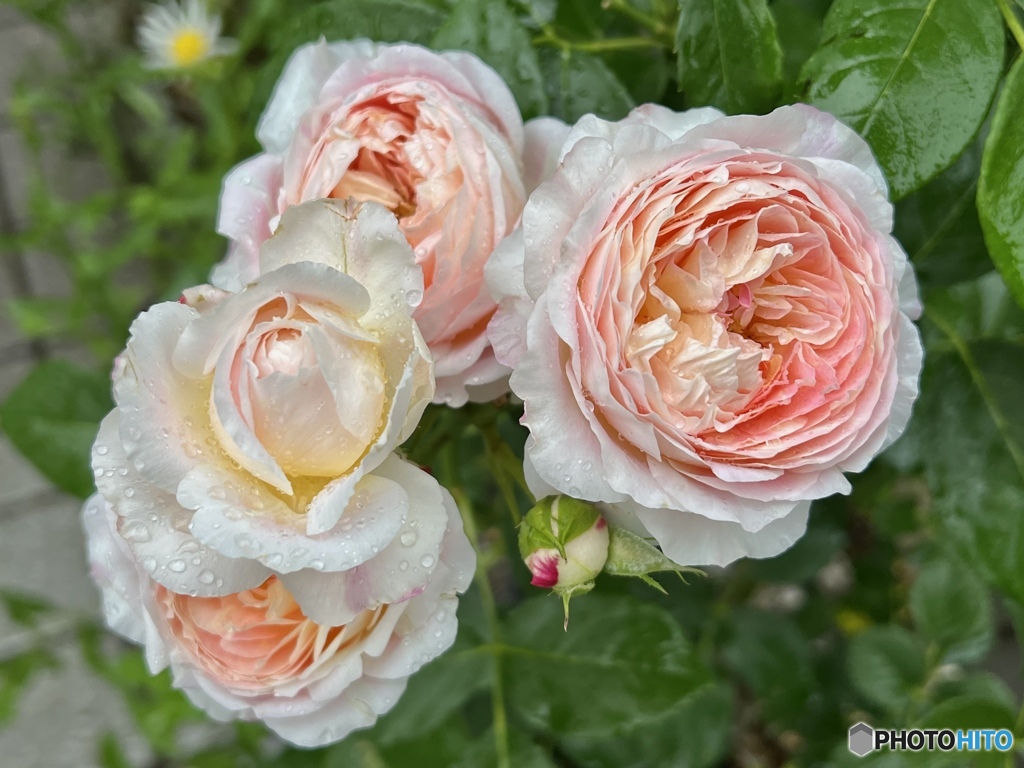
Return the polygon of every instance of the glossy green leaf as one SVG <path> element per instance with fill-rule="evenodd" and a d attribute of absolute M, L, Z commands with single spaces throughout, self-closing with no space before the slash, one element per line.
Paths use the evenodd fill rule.
<path fill-rule="evenodd" d="M 1020 397 L 1020 383 L 1024 378 L 1024 318 L 995 274 L 974 282 L 929 295 L 926 305 L 926 364 L 909 437 L 922 464 L 932 498 L 932 508 L 948 542 L 957 547 L 969 565 L 1015 600 L 1024 604 L 1024 412 Z"/>
<path fill-rule="evenodd" d="M 529 34 L 504 0 L 459 0 L 446 21 L 433 38 L 432 47 L 439 50 L 465 50 L 477 55 L 500 74 L 514 94 L 525 119 L 542 114 L 547 111 L 547 100 L 537 54 L 531 43 Z"/>
<path fill-rule="evenodd" d="M 937 646 L 946 661 L 963 663 L 976 662 L 983 658 L 991 646 L 994 634 L 991 605 L 988 591 L 983 582 L 969 569 L 956 559 L 941 556 L 926 564 L 918 574 L 909 596 L 909 607 L 918 631 Z"/>
<path fill-rule="evenodd" d="M 1016 304 L 998 273 L 993 271 L 979 278 L 944 289 L 931 291 L 925 295 L 926 315 L 932 322 L 923 325 L 928 352 L 956 352 L 955 342 L 971 343 L 988 340 L 1024 345 L 1024 310 Z"/>
<path fill-rule="evenodd" d="M 825 20 L 821 46 L 806 64 L 801 77 L 808 83 L 807 98 L 811 104 L 834 114 L 860 132 L 868 140 L 886 173 L 895 199 L 905 196 L 952 164 L 971 140 L 986 117 L 1002 71 L 1005 42 L 1002 19 L 994 1 L 979 0 L 836 0 Z"/>
<path fill-rule="evenodd" d="M 572 124 L 585 114 L 592 113 L 609 120 L 616 120 L 624 117 L 635 104 L 628 91 L 601 59 L 590 54 L 573 51 L 559 51 L 548 49 L 542 53 L 542 69 L 548 94 L 551 114 Z"/>
<path fill-rule="evenodd" d="M 0 408 L 0 425 L 16 448 L 59 488 L 82 499 L 93 490 L 93 476 L 90 467 L 90 452 L 100 421 L 112 407 L 109 379 L 77 367 L 68 362 L 55 360 L 39 364 L 11 393 Z"/>
<path fill-rule="evenodd" d="M 775 20 L 765 0 L 680 0 L 676 38 L 678 81 L 690 106 L 714 106 L 732 114 L 767 111 L 776 105 L 782 90 L 782 52 L 776 32 Z"/>
<path fill-rule="evenodd" d="M 898 202 L 895 214 L 895 233 L 909 255 L 922 288 L 945 286 L 973 279 L 991 271 L 992 265 L 984 239 L 975 203 L 984 142 L 979 138 L 972 143 L 957 162 L 916 192 Z"/>
<path fill-rule="evenodd" d="M 696 658 L 679 625 L 663 610 L 630 598 L 611 598 L 595 592 L 572 603 L 567 632 L 563 630 L 562 604 L 549 596 L 533 598 L 513 610 L 506 619 L 501 654 L 501 665 L 511 707 L 531 724 L 566 735 L 602 733 L 610 728 L 630 728 L 658 719 L 666 709 L 710 682 L 709 672 Z"/>
<path fill-rule="evenodd" d="M 1019 303 L 1024 307 L 1024 121 L 1020 118 L 1024 111 L 1024 58 L 1018 60 L 1008 76 L 997 107 L 985 149 L 978 188 L 977 204 L 986 241 L 993 260 Z"/>
<path fill-rule="evenodd" d="M 915 688 L 923 684 L 925 673 L 925 649 L 921 640 L 902 627 L 894 625 L 873 627 L 854 637 L 849 648 L 847 670 L 853 686 L 867 701 L 891 713 L 901 712 L 908 704 Z"/>
<path fill-rule="evenodd" d="M 733 693 L 729 685 L 714 683 L 696 691 L 668 709 L 657 719 L 638 727 L 614 729 L 598 737 L 578 737 L 565 740 L 564 748 L 580 763 L 593 768 L 659 768 L 666 765 L 675 768 L 709 768 L 719 763 L 730 747 L 733 724 Z"/>
<path fill-rule="evenodd" d="M 410 42 L 427 44 L 444 21 L 445 15 L 437 6 L 417 0 L 362 0 L 358 2 L 322 2 L 296 9 L 273 34 L 275 50 L 286 54 L 299 45 L 315 41 L 322 36 L 329 41 L 352 39 L 363 37 L 383 42 Z"/>

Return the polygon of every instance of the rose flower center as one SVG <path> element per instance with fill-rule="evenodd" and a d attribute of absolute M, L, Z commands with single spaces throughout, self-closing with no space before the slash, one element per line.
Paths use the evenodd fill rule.
<path fill-rule="evenodd" d="M 210 677 L 234 689 L 250 691 L 263 691 L 283 683 L 310 678 L 325 668 L 340 652 L 360 642 L 373 631 L 387 610 L 386 606 L 363 612 L 347 625 L 335 627 L 320 626 L 305 616 L 292 596 L 277 578 L 272 576 L 259 587 L 221 597 L 195 597 L 172 592 L 158 585 L 156 589 L 156 601 L 179 648 Z"/>
<path fill-rule="evenodd" d="M 874 298 L 860 274 L 870 259 L 862 234 L 832 212 L 846 205 L 801 169 L 773 158 L 746 156 L 718 168 L 682 174 L 677 167 L 637 187 L 617 204 L 595 247 L 618 252 L 619 277 L 608 271 L 580 278 L 582 303 L 595 307 L 595 318 L 587 320 L 606 341 L 622 328 L 622 371 L 636 371 L 656 388 L 658 405 L 675 428 L 702 440 L 697 447 L 703 452 L 730 433 L 752 447 L 758 438 L 743 431 L 764 419 L 813 418 L 812 409 L 840 407 L 838 399 L 858 390 L 867 375 L 864 357 Z M 852 386 L 844 396 L 840 384 Z"/>
<path fill-rule="evenodd" d="M 385 371 L 376 342 L 343 317 L 310 314 L 302 305 L 281 297 L 259 310 L 244 344 L 239 349 L 232 375 L 235 404 L 262 445 L 290 477 L 337 477 L 353 466 L 377 437 L 386 403 Z"/>

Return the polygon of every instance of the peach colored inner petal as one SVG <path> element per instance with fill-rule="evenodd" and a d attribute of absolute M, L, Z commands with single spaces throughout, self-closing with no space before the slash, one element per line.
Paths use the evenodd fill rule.
<path fill-rule="evenodd" d="M 471 105 L 461 103 L 433 82 L 397 79 L 342 104 L 324 105 L 304 128 L 310 144 L 289 158 L 279 208 L 322 197 L 349 198 L 380 203 L 394 212 L 424 274 L 424 297 L 415 314 L 421 331 L 434 351 L 444 348 L 461 349 L 470 332 L 479 337 L 496 308 L 483 286 L 483 267 L 487 256 L 519 216 L 522 208 L 521 191 L 505 188 L 495 189 L 498 177 L 492 152 L 482 135 Z M 479 355 L 470 353 L 466 366 Z"/>
<path fill-rule="evenodd" d="M 349 626 L 323 627 L 308 619 L 277 577 L 272 576 L 259 587 L 222 597 L 195 597 L 171 592 L 158 584 L 155 599 L 163 610 L 163 616 L 178 645 L 196 665 L 212 678 L 235 690 L 256 692 L 269 690 L 280 684 L 308 678 L 338 654 L 359 643 L 374 630 L 388 606 L 362 612 Z"/>
<path fill-rule="evenodd" d="M 785 468 L 843 449 L 851 431 L 834 428 L 847 421 L 853 431 L 870 418 L 883 380 L 884 361 L 892 347 L 891 317 L 894 311 L 878 249 L 861 215 L 799 162 L 749 153 L 709 168 L 684 161 L 637 185 L 621 199 L 608 218 L 579 281 L 580 311 L 581 343 L 597 347 L 580 353 L 608 360 L 608 382 L 614 400 L 654 425 L 663 457 L 692 463 L 693 458 L 760 468 Z M 603 391 L 598 382 L 582 381 L 582 391 Z M 616 409 L 604 404 L 605 417 L 613 422 Z M 595 368 L 582 366 L 584 379 Z"/>
<path fill-rule="evenodd" d="M 293 296 L 282 296 L 267 303 L 256 312 L 245 338 L 236 351 L 231 370 L 231 392 L 240 416 L 289 477 L 337 477 L 352 468 L 378 434 L 386 404 L 385 375 L 381 358 L 373 339 L 341 317 L 335 317 L 329 325 L 316 320 Z M 326 371 L 343 370 L 345 381 L 332 381 Z M 320 360 L 326 345 L 329 361 Z"/>

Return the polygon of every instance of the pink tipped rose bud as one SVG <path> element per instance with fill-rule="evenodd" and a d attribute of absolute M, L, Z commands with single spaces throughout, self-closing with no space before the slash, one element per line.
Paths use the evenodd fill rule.
<path fill-rule="evenodd" d="M 533 576 L 531 583 L 536 586 L 551 589 L 566 596 L 587 591 L 592 588 L 594 579 L 603 569 L 608 557 L 609 545 L 609 531 L 606 522 L 593 505 L 565 496 L 544 498 L 526 516 L 520 528 L 519 543 L 521 553 Z"/>

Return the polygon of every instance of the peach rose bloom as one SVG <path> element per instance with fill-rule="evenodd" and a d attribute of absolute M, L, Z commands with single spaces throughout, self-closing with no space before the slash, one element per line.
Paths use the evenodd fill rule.
<path fill-rule="evenodd" d="M 496 73 L 477 58 L 465 52 L 436 53 L 413 45 L 379 45 L 367 41 L 320 43 L 304 46 L 292 54 L 259 126 L 257 134 L 265 152 L 237 166 L 224 181 L 218 230 L 233 241 L 228 257 L 214 272 L 213 284 L 234 291 L 259 274 L 258 247 L 276 229 L 280 214 L 290 206 L 318 198 L 348 198 L 378 202 L 395 213 L 424 273 L 424 296 L 415 317 L 436 363 L 436 401 L 459 407 L 469 399 L 485 401 L 507 391 L 508 370 L 497 362 L 487 340 L 486 327 L 496 307 L 484 284 L 483 266 L 494 248 L 518 223 L 528 188 L 543 168 L 531 166 L 523 153 L 544 156 L 531 148 L 548 140 L 553 119 L 538 121 L 526 130 L 510 90 Z"/>
<path fill-rule="evenodd" d="M 784 107 L 765 117 L 726 117 L 708 108 L 681 114 L 649 104 L 616 124 L 585 116 L 570 132 L 554 175 L 529 197 L 520 227 L 488 264 L 488 282 L 501 306 L 489 329 L 499 360 L 515 369 L 510 386 L 525 404 L 527 475 L 538 498 L 557 491 L 603 504 L 611 520 L 654 538 L 677 564 L 724 564 L 742 556 L 772 556 L 803 534 L 811 499 L 851 490 L 843 472 L 861 470 L 903 431 L 915 399 L 923 351 L 912 319 L 920 310 L 913 273 L 892 232 L 892 209 L 881 173 L 866 143 L 833 118 L 806 106 Z"/>
<path fill-rule="evenodd" d="M 279 577 L 272 575 L 251 588 L 215 597 L 175 593 L 150 578 L 117 528 L 122 521 L 98 494 L 87 501 L 83 515 L 92 574 L 102 591 L 104 613 L 109 625 L 126 638 L 145 646 L 148 665 L 154 674 L 170 666 L 174 682 L 197 705 L 217 719 L 259 719 L 283 738 L 299 746 L 320 746 L 343 738 L 355 729 L 369 727 L 398 701 L 411 674 L 449 647 L 456 636 L 456 593 L 468 588 L 476 558 L 463 533 L 457 513 L 451 518 L 438 565 L 427 584 L 405 600 L 364 608 L 339 625 L 320 624 L 309 618 Z"/>

